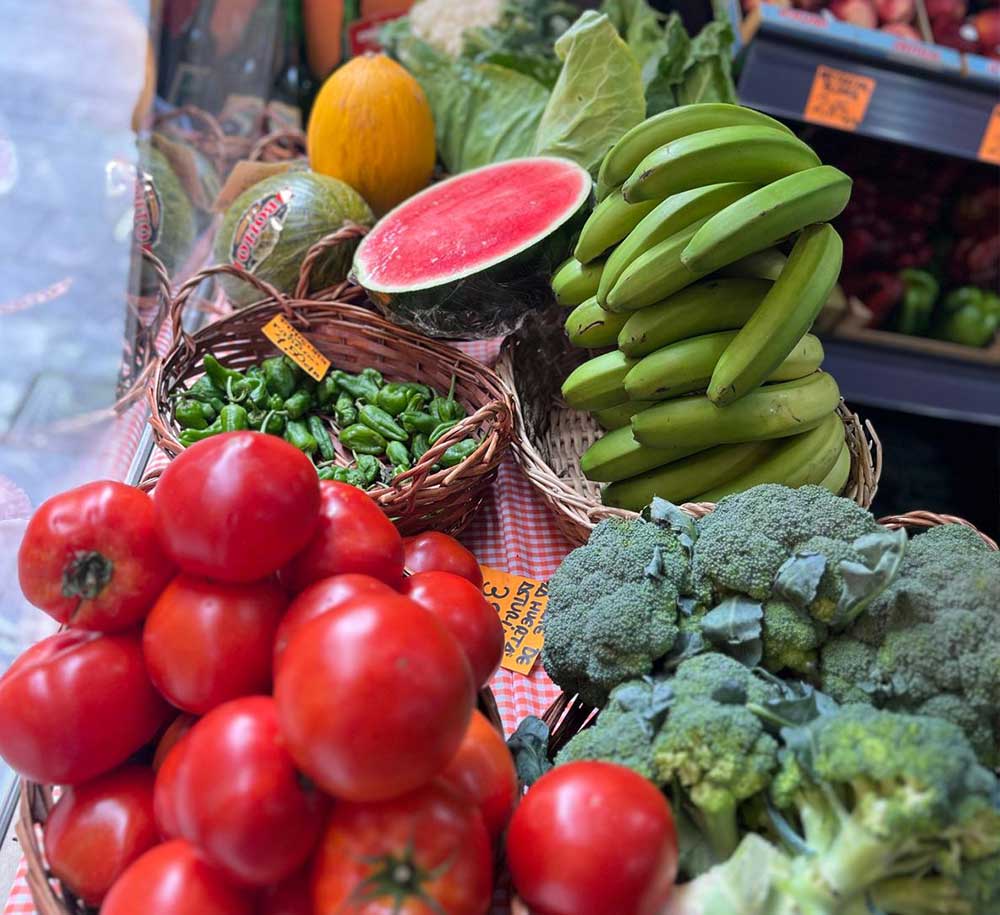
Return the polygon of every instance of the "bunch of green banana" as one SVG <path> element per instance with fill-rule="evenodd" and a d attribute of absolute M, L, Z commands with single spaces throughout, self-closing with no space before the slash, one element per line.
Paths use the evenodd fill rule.
<path fill-rule="evenodd" d="M 573 256 L 557 270 L 552 285 L 558 302 L 573 307 L 565 326 L 572 345 L 600 352 L 574 370 L 562 385 L 567 405 L 592 412 L 606 432 L 580 459 L 587 478 L 604 483 L 607 504 L 638 510 L 656 494 L 674 501 L 711 500 L 758 483 L 819 484 L 839 492 L 847 485 L 852 461 L 837 408 L 841 397 L 834 378 L 821 371 L 823 344 L 808 331 L 836 285 L 842 258 L 842 241 L 829 223 L 846 207 L 852 186 L 849 176 L 820 162 L 814 151 L 773 118 L 740 106 L 714 103 L 678 107 L 649 119 L 628 132 L 606 155 L 598 176 L 597 203 L 583 227 Z"/>

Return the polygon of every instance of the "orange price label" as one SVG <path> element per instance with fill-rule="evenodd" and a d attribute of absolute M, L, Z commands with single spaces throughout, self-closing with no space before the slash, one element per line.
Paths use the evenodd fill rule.
<path fill-rule="evenodd" d="M 983 161 L 1000 165 L 1000 104 L 994 106 L 989 120 L 986 126 L 978 152 L 978 158 Z"/>
<path fill-rule="evenodd" d="M 820 65 L 816 71 L 804 112 L 804 118 L 813 123 L 854 132 L 864 119 L 871 98 L 876 86 L 876 79 Z"/>
<path fill-rule="evenodd" d="M 547 583 L 504 572 L 483 566 L 483 594 L 499 615 L 505 631 L 505 642 L 501 668 L 529 676 L 541 651 L 543 643 L 542 621 L 547 604 Z"/>
<path fill-rule="evenodd" d="M 262 329 L 264 336 L 316 381 L 322 380 L 330 366 L 330 362 L 309 340 L 290 324 L 284 316 L 279 314 L 269 321 Z"/>

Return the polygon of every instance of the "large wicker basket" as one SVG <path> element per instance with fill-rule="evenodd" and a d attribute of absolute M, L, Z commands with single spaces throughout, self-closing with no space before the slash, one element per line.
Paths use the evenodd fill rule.
<path fill-rule="evenodd" d="M 595 709 L 575 696 L 562 692 L 546 710 L 542 717 L 549 730 L 548 756 L 551 760 L 577 733 L 596 719 Z M 961 517 L 919 510 L 903 514 L 890 516 L 879 519 L 879 523 L 891 529 L 903 528 L 912 531 L 923 531 L 932 527 L 949 524 L 961 524 L 974 530 L 991 550 L 998 551 L 998 543 Z M 514 897 L 511 909 L 513 915 L 532 915 L 531 910 L 522 902 Z M 683 507 L 698 518 L 712 510 L 710 506 L 701 505 L 689 506 Z"/>
<path fill-rule="evenodd" d="M 243 368 L 277 352 L 261 332 L 262 325 L 281 313 L 339 368 L 353 373 L 372 365 L 389 380 L 414 380 L 447 392 L 454 377 L 456 397 L 469 409 L 469 415 L 444 435 L 410 470 L 396 477 L 391 483 L 367 491 L 405 535 L 432 528 L 455 534 L 467 525 L 480 505 L 513 435 L 513 413 L 510 395 L 495 373 L 459 350 L 398 327 L 355 303 L 363 299 L 362 291 L 348 284 L 317 294 L 329 298 L 305 298 L 311 264 L 321 255 L 323 248 L 350 236 L 351 228 L 326 238 L 305 257 L 296 293 L 290 298 L 232 265 L 209 267 L 193 277 L 178 290 L 171 307 L 175 344 L 155 368 L 149 390 L 152 428 L 157 445 L 172 458 L 183 450 L 168 406 L 172 395 L 202 373 L 202 356 L 210 351 L 229 367 Z M 264 297 L 260 302 L 222 318 L 192 336 L 183 331 L 183 314 L 194 292 L 203 281 L 222 274 L 238 276 L 258 287 Z M 433 466 L 448 447 L 470 436 L 481 442 L 475 452 L 455 467 L 434 471 Z M 348 464 L 352 458 L 336 443 L 339 463 Z"/>
<path fill-rule="evenodd" d="M 589 414 L 568 407 L 561 398 L 560 387 L 567 374 L 588 357 L 587 352 L 570 346 L 563 329 L 564 313 L 552 311 L 529 318 L 521 329 L 505 340 L 495 369 L 514 396 L 515 422 L 514 452 L 523 472 L 551 509 L 559 529 L 572 543 L 584 543 L 596 523 L 608 517 L 635 517 L 635 513 L 602 505 L 599 485 L 586 479 L 579 468 L 579 456 L 605 432 Z M 844 494 L 866 508 L 872 504 L 881 472 L 882 458 L 880 443 L 870 423 L 864 423 L 841 402 L 838 412 L 843 420 L 852 459 L 851 473 Z"/>

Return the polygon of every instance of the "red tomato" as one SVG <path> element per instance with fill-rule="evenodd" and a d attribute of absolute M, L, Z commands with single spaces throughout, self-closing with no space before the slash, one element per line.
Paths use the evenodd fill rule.
<path fill-rule="evenodd" d="M 668 802 L 652 783 L 629 769 L 609 762 L 574 762 L 553 769 L 532 785 L 513 815 L 507 835 L 507 855 L 513 881 L 519 895 L 530 908 L 551 915 L 655 915 L 660 912 L 671 893 L 677 870 L 677 838 Z"/>
<path fill-rule="evenodd" d="M 260 898 L 260 907 L 258 915 L 314 915 L 310 879 L 308 865 L 305 870 L 296 873 L 282 882 L 263 891 Z"/>
<path fill-rule="evenodd" d="M 323 579 L 310 586 L 294 599 L 280 622 L 274 644 L 274 667 L 276 671 L 280 659 L 293 634 L 307 622 L 355 597 L 367 594 L 381 594 L 390 596 L 397 593 L 382 581 L 367 575 L 355 574 L 342 574 Z"/>
<path fill-rule="evenodd" d="M 187 745 L 188 732 L 180 737 L 165 757 L 156 774 L 154 788 L 154 817 L 161 836 L 165 839 L 180 837 L 180 829 L 176 807 L 176 781 L 182 757 Z"/>
<path fill-rule="evenodd" d="M 497 614 L 478 588 L 463 577 L 447 572 L 430 571 L 416 574 L 408 578 L 404 586 L 404 593 L 434 615 L 457 640 L 465 652 L 470 664 L 475 682 L 478 687 L 485 685 L 498 667 L 502 658 L 505 638 L 503 626 Z"/>
<path fill-rule="evenodd" d="M 177 716 L 164 732 L 158 741 L 152 763 L 154 772 L 159 770 L 173 748 L 191 728 L 198 719 L 196 716 L 184 713 Z"/>
<path fill-rule="evenodd" d="M 390 800 L 371 803 L 338 803 L 334 808 L 316 858 L 313 875 L 314 915 L 484 915 L 490 908 L 492 892 L 492 855 L 487 831 L 477 810 L 446 784 L 434 781 L 410 793 Z"/>
<path fill-rule="evenodd" d="M 115 481 L 99 481 L 70 490 L 45 501 L 30 520 L 18 554 L 19 583 L 26 599 L 59 621 L 78 628 L 105 631 L 122 631 L 140 622 L 175 570 L 160 545 L 155 534 L 153 501 L 142 491 Z"/>
<path fill-rule="evenodd" d="M 373 500 L 356 487 L 335 481 L 322 481 L 321 486 L 320 522 L 310 542 L 282 571 L 282 578 L 296 594 L 317 580 L 345 573 L 358 573 L 378 578 L 394 588 L 401 587 L 404 557 L 402 539 L 392 524 Z"/>
<path fill-rule="evenodd" d="M 66 788 L 49 814 L 44 827 L 44 849 L 53 875 L 88 905 L 98 906 L 117 877 L 137 858 L 160 841 L 153 813 L 153 771 L 146 766 L 125 766 L 78 786 Z"/>
<path fill-rule="evenodd" d="M 433 531 L 428 531 L 404 539 L 405 563 L 407 569 L 412 573 L 431 571 L 445 571 L 464 577 L 477 587 L 481 588 L 483 581 L 482 571 L 474 555 L 456 539 L 444 533 Z"/>
<path fill-rule="evenodd" d="M 182 836 L 197 846 L 204 858 L 242 885 L 263 886 L 279 882 L 303 866 L 319 838 L 327 801 L 314 789 L 303 785 L 279 730 L 274 700 L 267 696 L 253 696 L 226 703 L 206 715 L 188 734 L 174 782 L 174 805 Z"/>
<path fill-rule="evenodd" d="M 314 465 L 304 453 L 276 436 L 253 432 L 236 432 L 213 436 L 188 448 L 168 466 L 155 489 L 156 528 L 169 556 L 187 573 L 228 582 L 249 582 L 264 578 L 282 566 L 310 540 L 317 525 L 319 506 L 319 482 Z"/>
<path fill-rule="evenodd" d="M 143 632 L 143 649 L 151 678 L 163 695 L 180 709 L 202 715 L 221 703 L 240 696 L 270 692 L 274 637 L 288 598 L 277 585 L 269 581 L 246 584 L 227 584 L 180 574 L 168 585 L 150 613 Z"/>
<path fill-rule="evenodd" d="M 518 781 L 514 763 L 503 737 L 489 721 L 477 710 L 473 714 L 464 738 L 456 754 L 440 777 L 465 794 L 479 809 L 491 838 L 496 840 L 505 828 L 513 810 L 518 793 Z"/>
<path fill-rule="evenodd" d="M 100 915 L 137 915 L 141 913 L 157 913 L 161 915 L 255 915 L 255 905 L 251 895 L 230 883 L 222 873 L 200 859 L 193 846 L 182 840 L 174 840 L 151 849 L 131 865 L 113 886 L 100 909 Z"/>
<path fill-rule="evenodd" d="M 0 754 L 20 775 L 37 782 L 55 784 L 78 784 L 116 767 L 153 738 L 170 717 L 172 711 L 154 689 L 145 668 L 138 634 L 101 635 L 93 632 L 66 629 L 28 648 L 0 679 Z"/>
<path fill-rule="evenodd" d="M 386 799 L 413 789 L 443 770 L 459 747 L 473 708 L 475 693 L 469 667 L 459 645 L 431 615 L 405 597 L 373 595 L 356 598 L 304 625 L 293 637 L 284 654 L 274 685 L 279 717 L 293 757 L 305 773 L 333 796 L 357 801 Z"/>

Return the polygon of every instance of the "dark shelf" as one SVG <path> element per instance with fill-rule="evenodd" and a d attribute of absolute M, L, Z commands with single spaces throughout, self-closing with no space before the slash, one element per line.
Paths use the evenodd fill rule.
<path fill-rule="evenodd" d="M 835 376 L 846 401 L 851 404 L 874 406 L 919 415 L 1000 427 L 1000 367 L 967 363 L 846 340 L 824 339 L 826 356 L 823 367 Z"/>
<path fill-rule="evenodd" d="M 953 51 L 928 44 L 891 38 L 883 33 L 825 21 L 819 16 L 765 6 L 758 30 L 744 51 L 739 82 L 740 100 L 747 105 L 784 118 L 802 121 L 818 65 L 876 80 L 865 115 L 854 131 L 859 134 L 972 160 L 977 159 L 987 125 L 1000 97 L 1000 81 L 989 72 L 973 72 L 967 59 Z"/>

